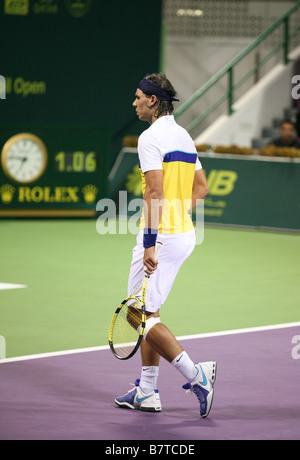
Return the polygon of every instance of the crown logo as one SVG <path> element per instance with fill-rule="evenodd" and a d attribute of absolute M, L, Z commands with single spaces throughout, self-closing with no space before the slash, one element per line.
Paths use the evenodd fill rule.
<path fill-rule="evenodd" d="M 71 15 L 78 18 L 83 16 L 87 14 L 89 11 L 91 7 L 92 3 L 93 0 L 65 0 L 65 4 L 67 9 Z"/>
<path fill-rule="evenodd" d="M 93 203 L 95 202 L 98 191 L 98 189 L 96 186 L 92 185 L 86 185 L 82 190 L 85 202 L 89 204 Z"/>
<path fill-rule="evenodd" d="M 0 187 L 0 193 L 2 200 L 3 203 L 6 204 L 10 204 L 13 199 L 14 193 L 16 189 L 11 185 L 9 184 L 5 184 Z"/>

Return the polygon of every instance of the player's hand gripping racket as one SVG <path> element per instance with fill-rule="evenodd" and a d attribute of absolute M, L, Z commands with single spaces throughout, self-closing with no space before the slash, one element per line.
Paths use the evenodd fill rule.
<path fill-rule="evenodd" d="M 150 276 L 145 273 L 143 281 L 130 296 L 123 300 L 115 312 L 112 319 L 109 330 L 109 344 L 112 352 L 116 358 L 123 360 L 129 359 L 135 354 L 139 347 L 144 336 L 146 319 L 146 303 L 145 305 L 147 287 Z M 162 244 L 157 241 L 155 249 L 155 257 L 157 261 L 159 254 Z M 141 297 L 137 297 L 136 294 L 142 290 Z"/>

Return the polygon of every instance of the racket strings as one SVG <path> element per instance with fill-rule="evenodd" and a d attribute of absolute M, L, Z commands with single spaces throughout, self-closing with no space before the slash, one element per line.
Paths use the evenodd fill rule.
<path fill-rule="evenodd" d="M 140 334 L 138 331 L 139 326 L 141 326 L 143 317 L 141 311 L 134 306 L 125 303 L 121 309 L 116 319 L 113 330 L 112 341 L 115 349 L 119 355 L 124 357 L 129 355 L 134 348 L 136 347 Z"/>

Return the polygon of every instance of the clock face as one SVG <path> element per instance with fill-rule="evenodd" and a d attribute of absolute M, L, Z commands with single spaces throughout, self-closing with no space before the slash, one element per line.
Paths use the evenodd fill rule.
<path fill-rule="evenodd" d="M 35 181 L 42 175 L 46 167 L 47 161 L 47 151 L 43 142 L 36 136 L 32 134 L 22 133 L 17 135 L 16 135 L 9 139 L 4 146 L 1 155 L 1 161 L 3 170 L 7 177 L 14 181 L 21 183 L 29 183 Z"/>

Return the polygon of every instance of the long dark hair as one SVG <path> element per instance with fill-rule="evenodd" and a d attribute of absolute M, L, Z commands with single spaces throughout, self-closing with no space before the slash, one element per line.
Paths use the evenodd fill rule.
<path fill-rule="evenodd" d="M 164 73 L 151 73 L 153 74 L 146 75 L 146 78 L 152 82 L 158 85 L 170 94 L 171 97 L 176 97 L 177 94 L 173 86 Z M 159 117 L 163 115 L 172 114 L 174 110 L 174 106 L 172 102 L 173 101 L 162 101 L 158 100 L 157 103 L 157 117 Z"/>

